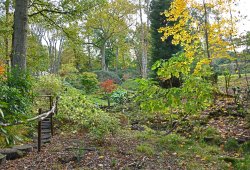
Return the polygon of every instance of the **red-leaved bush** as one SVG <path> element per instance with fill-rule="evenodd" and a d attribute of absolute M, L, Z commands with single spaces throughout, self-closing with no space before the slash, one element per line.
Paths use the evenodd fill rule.
<path fill-rule="evenodd" d="M 109 79 L 105 81 L 100 83 L 101 88 L 102 88 L 105 93 L 112 93 L 117 87 L 115 83 L 114 85 L 114 81 Z"/>

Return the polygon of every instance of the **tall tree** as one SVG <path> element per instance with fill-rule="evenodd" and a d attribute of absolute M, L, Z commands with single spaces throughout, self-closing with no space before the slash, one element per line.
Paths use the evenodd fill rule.
<path fill-rule="evenodd" d="M 26 70 L 26 61 L 27 43 L 27 39 L 28 19 L 28 0 L 16 0 L 15 5 L 14 20 L 14 24 L 13 41 L 12 46 L 11 65 L 12 67 L 16 67 L 20 69 L 21 70 Z"/>
<path fill-rule="evenodd" d="M 167 25 L 173 25 L 174 22 L 172 22 L 166 21 L 166 16 L 160 14 L 166 10 L 168 10 L 171 4 L 172 0 L 153 0 L 151 1 L 150 12 L 151 32 L 151 59 L 150 63 L 151 67 L 157 60 L 163 59 L 166 60 L 172 57 L 173 54 L 177 53 L 181 49 L 179 45 L 174 45 L 171 43 L 172 39 L 172 37 L 168 37 L 167 39 L 163 41 L 161 39 L 162 35 L 163 34 L 158 32 L 158 29 Z"/>

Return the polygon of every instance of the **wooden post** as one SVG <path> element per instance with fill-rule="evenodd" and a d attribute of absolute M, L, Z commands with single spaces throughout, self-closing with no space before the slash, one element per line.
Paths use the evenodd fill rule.
<path fill-rule="evenodd" d="M 58 105 L 59 97 L 57 95 L 56 100 L 56 105 L 55 112 L 57 116 L 58 113 Z"/>
<path fill-rule="evenodd" d="M 38 123 L 38 152 L 42 151 L 41 150 L 41 120 L 39 120 Z M 38 113 L 39 115 L 42 114 L 42 110 L 40 107 Z"/>
<path fill-rule="evenodd" d="M 55 135 L 54 134 L 53 129 L 53 114 L 55 113 L 51 113 L 50 115 L 50 119 L 51 131 L 51 136 Z M 52 96 L 49 96 L 50 104 L 50 111 L 52 109 L 53 105 L 53 100 Z"/>

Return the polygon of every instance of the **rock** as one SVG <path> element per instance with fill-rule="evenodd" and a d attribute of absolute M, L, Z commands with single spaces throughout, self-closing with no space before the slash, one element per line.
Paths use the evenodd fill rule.
<path fill-rule="evenodd" d="M 131 130 L 133 130 L 144 131 L 146 129 L 144 127 L 137 124 L 135 124 L 131 126 Z"/>
<path fill-rule="evenodd" d="M 1 149 L 0 152 L 1 154 L 6 155 L 6 160 L 12 160 L 23 157 L 24 156 L 23 152 L 13 148 L 7 148 L 5 149 Z"/>
<path fill-rule="evenodd" d="M 33 151 L 33 146 L 31 145 L 26 144 L 28 145 L 24 145 L 14 146 L 13 148 L 23 152 L 24 153 L 28 153 Z"/>
<path fill-rule="evenodd" d="M 2 165 L 6 163 L 6 155 L 0 154 L 0 165 Z"/>
<path fill-rule="evenodd" d="M 59 157 L 58 160 L 60 162 L 63 164 L 69 163 L 69 162 L 73 161 L 77 161 L 77 157 L 75 156 L 70 156 L 64 155 L 66 156 Z"/>

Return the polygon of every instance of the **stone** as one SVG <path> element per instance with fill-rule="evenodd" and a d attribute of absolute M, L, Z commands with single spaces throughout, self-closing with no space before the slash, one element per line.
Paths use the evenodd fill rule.
<path fill-rule="evenodd" d="M 23 152 L 24 153 L 28 153 L 33 151 L 33 146 L 28 144 L 27 145 L 23 145 L 15 146 L 13 148 Z"/>
<path fill-rule="evenodd" d="M 7 148 L 5 149 L 1 149 L 0 152 L 1 154 L 6 155 L 6 160 L 12 160 L 23 157 L 24 156 L 23 152 L 18 150 L 18 149 L 11 148 Z"/>
<path fill-rule="evenodd" d="M 2 165 L 6 163 L 6 155 L 0 154 L 0 165 Z"/>

